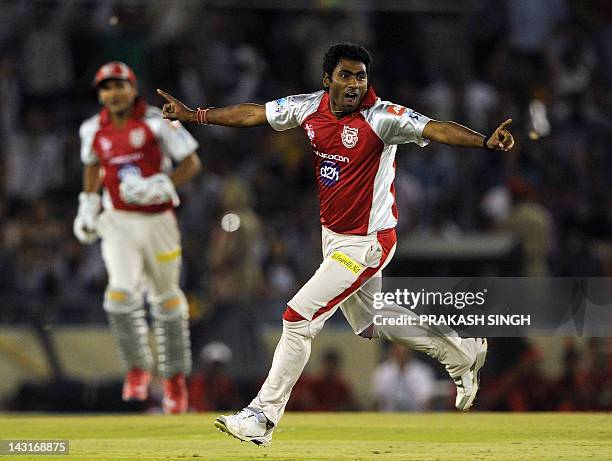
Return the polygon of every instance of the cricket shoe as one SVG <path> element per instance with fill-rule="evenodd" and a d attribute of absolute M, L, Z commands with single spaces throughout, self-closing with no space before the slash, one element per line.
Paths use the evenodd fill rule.
<path fill-rule="evenodd" d="M 170 378 L 164 379 L 163 388 L 164 386 L 164 395 L 162 401 L 162 406 L 164 414 L 179 414 L 186 413 L 188 409 L 188 393 L 185 378 L 183 374 L 177 374 Z"/>
<path fill-rule="evenodd" d="M 474 354 L 475 358 L 473 363 L 468 371 L 457 377 L 453 378 L 457 389 L 457 393 L 455 405 L 458 410 L 466 411 L 470 409 L 475 399 L 479 388 L 480 372 L 485 362 L 488 349 L 487 338 L 468 338 L 463 340 L 462 347 L 468 348 L 470 355 Z"/>
<path fill-rule="evenodd" d="M 136 367 L 133 367 L 128 373 L 124 381 L 122 392 L 122 399 L 125 401 L 145 401 L 148 397 L 148 387 L 151 380 L 151 373 Z"/>
<path fill-rule="evenodd" d="M 221 431 L 230 435 L 242 441 L 250 441 L 259 446 L 269 446 L 272 438 L 272 432 L 275 426 L 265 415 L 262 410 L 252 407 L 247 407 L 235 414 L 230 416 L 219 416 L 215 422 L 215 427 Z"/>

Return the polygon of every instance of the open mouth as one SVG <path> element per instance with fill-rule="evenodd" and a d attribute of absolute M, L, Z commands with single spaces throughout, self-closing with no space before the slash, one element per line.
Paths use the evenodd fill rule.
<path fill-rule="evenodd" d="M 348 105 L 355 105 L 358 99 L 358 93 L 356 92 L 347 92 L 345 95 L 345 99 Z"/>

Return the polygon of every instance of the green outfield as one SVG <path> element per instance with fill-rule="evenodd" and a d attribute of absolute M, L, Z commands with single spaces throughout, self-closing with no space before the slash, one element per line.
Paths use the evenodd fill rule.
<path fill-rule="evenodd" d="M 264 448 L 241 442 L 217 431 L 213 428 L 214 414 L 175 416 L 136 416 L 114 415 L 94 416 L 0 415 L 0 439 L 69 439 L 71 453 L 66 456 L 0 456 L 0 459 L 33 460 L 51 459 L 66 460 L 179 460 L 192 459 L 215 460 L 444 460 L 612 460 L 612 414 L 491 414 L 474 412 L 465 414 L 453 413 L 422 414 L 322 413 L 288 413 L 275 433 L 272 446 Z"/>

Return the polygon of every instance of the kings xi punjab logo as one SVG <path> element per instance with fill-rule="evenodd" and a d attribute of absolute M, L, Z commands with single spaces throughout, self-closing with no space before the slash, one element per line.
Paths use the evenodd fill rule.
<path fill-rule="evenodd" d="M 130 143 L 133 148 L 137 149 L 143 146 L 147 137 L 143 128 L 137 128 L 130 131 L 129 135 L 129 139 Z"/>
<path fill-rule="evenodd" d="M 358 140 L 358 128 L 353 128 L 344 124 L 343 130 L 341 134 L 341 138 L 343 145 L 347 148 L 353 148 L 356 144 Z"/>

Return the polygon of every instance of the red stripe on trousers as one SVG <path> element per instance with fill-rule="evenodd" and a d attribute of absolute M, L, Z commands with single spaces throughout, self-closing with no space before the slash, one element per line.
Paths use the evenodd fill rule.
<path fill-rule="evenodd" d="M 313 317 L 313 320 L 331 309 L 336 305 L 348 297 L 358 289 L 369 279 L 378 272 L 385 262 L 393 246 L 397 240 L 395 229 L 391 228 L 377 233 L 377 239 L 381 246 L 383 252 L 378 266 L 373 268 L 368 268 L 363 271 L 352 285 L 328 302 L 325 307 L 318 310 Z M 283 319 L 290 322 L 305 320 L 298 312 L 294 311 L 291 307 L 287 306 L 287 308 L 283 315 Z"/>

